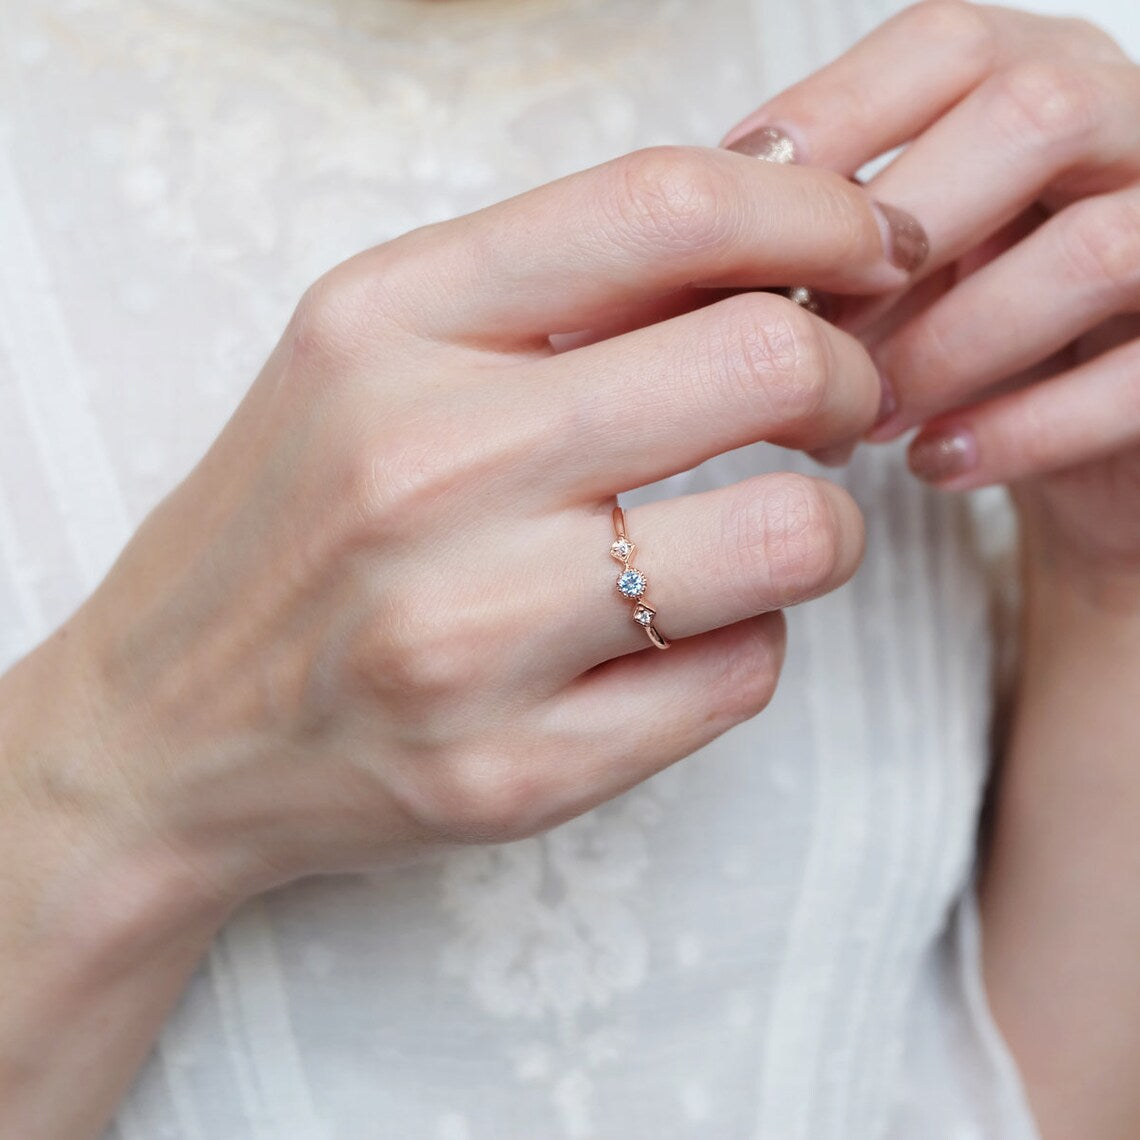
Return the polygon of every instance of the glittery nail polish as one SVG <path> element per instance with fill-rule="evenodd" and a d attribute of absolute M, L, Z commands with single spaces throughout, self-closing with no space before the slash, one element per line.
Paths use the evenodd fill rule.
<path fill-rule="evenodd" d="M 910 213 L 896 206 L 876 201 L 876 206 L 885 220 L 888 234 L 887 244 L 888 256 L 893 264 L 909 273 L 915 272 L 927 258 L 930 248 L 929 238 L 920 222 Z"/>
<path fill-rule="evenodd" d="M 798 157 L 796 147 L 792 139 L 778 127 L 766 126 L 753 131 L 732 143 L 727 149 L 775 163 L 786 164 L 796 163 Z"/>
<path fill-rule="evenodd" d="M 911 471 L 923 480 L 933 483 L 943 482 L 964 474 L 976 467 L 978 460 L 976 439 L 971 431 L 963 427 L 955 427 L 918 435 L 911 444 L 908 453 L 908 461 Z"/>

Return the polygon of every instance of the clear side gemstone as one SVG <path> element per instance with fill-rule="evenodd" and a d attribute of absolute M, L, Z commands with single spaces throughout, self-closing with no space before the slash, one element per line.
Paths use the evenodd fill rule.
<path fill-rule="evenodd" d="M 633 548 L 631 543 L 623 539 L 615 542 L 611 548 L 611 554 L 620 560 L 624 561 L 631 553 Z"/>
<path fill-rule="evenodd" d="M 636 609 L 633 615 L 635 621 L 644 626 L 649 626 L 653 621 L 655 614 L 654 610 L 640 603 Z"/>

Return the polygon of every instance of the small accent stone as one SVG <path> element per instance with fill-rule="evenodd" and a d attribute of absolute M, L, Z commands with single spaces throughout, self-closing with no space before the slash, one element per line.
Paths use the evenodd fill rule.
<path fill-rule="evenodd" d="M 630 554 L 633 548 L 631 543 L 626 540 L 622 539 L 615 542 L 611 548 L 611 554 L 620 560 L 624 561 Z"/>
<path fill-rule="evenodd" d="M 797 305 L 816 315 L 827 316 L 827 307 L 826 302 L 822 295 L 805 286 L 795 286 L 783 290 L 784 294 Z"/>
<path fill-rule="evenodd" d="M 636 609 L 633 615 L 634 620 L 640 624 L 647 627 L 652 624 L 655 614 L 654 610 L 640 603 Z"/>
<path fill-rule="evenodd" d="M 633 599 L 639 598 L 646 591 L 647 585 L 645 577 L 640 571 L 631 568 L 624 571 L 617 580 L 617 587 L 624 596 Z"/>

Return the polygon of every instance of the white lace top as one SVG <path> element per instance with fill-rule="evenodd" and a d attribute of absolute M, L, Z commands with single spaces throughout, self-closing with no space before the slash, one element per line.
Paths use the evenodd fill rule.
<path fill-rule="evenodd" d="M 868 558 L 854 582 L 791 615 L 787 671 L 770 710 L 618 800 L 536 839 L 449 855 L 397 872 L 306 880 L 247 905 L 221 933 L 108 1135 L 130 1140 L 1033 1140 L 1018 1078 L 986 1009 L 978 978 L 970 873 L 989 705 L 986 577 L 965 502 L 924 491 L 891 449 L 864 449 L 842 477 L 868 512 Z M 0 27 L 0 668 L 42 639 L 96 583 L 143 514 L 201 455 L 262 363 L 305 285 L 328 266 L 363 247 L 645 144 L 710 143 L 763 96 L 834 54 L 887 15 L 889 0 L 16 0 L 4 0 Z M 817 471 L 807 459 L 756 444 L 623 498 L 624 503 L 694 491 L 781 466 Z"/>

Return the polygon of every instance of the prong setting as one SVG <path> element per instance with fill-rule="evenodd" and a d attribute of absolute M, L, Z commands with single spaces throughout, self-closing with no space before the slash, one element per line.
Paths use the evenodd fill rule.
<path fill-rule="evenodd" d="M 635 549 L 634 545 L 624 538 L 619 538 L 611 547 L 611 556 L 621 563 L 626 564 L 632 559 Z"/>

